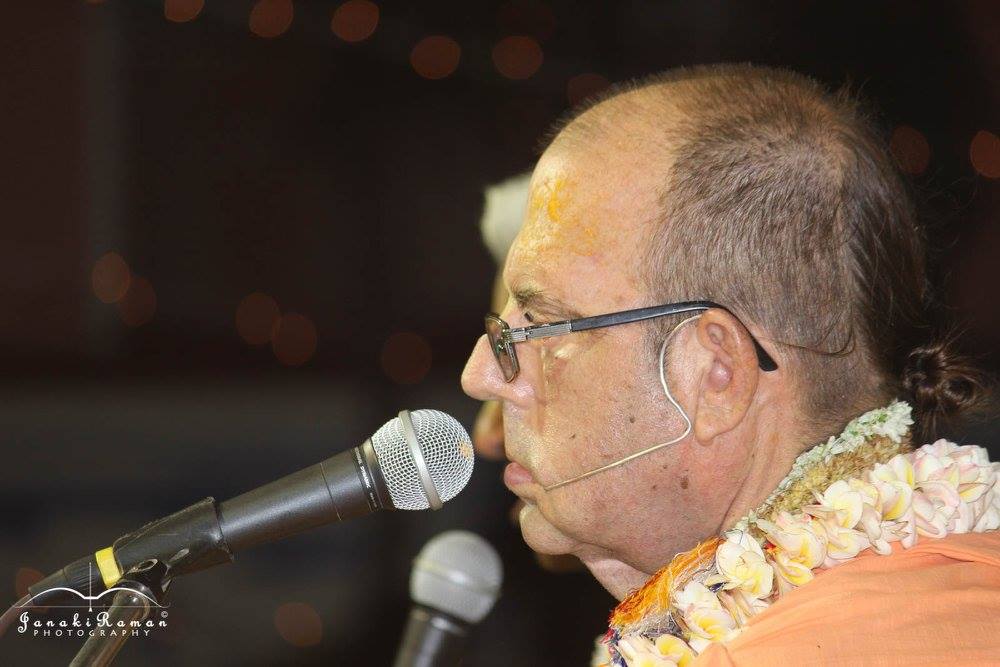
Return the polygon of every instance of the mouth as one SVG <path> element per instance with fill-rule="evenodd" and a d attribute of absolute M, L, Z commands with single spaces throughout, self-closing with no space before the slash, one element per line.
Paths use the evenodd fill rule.
<path fill-rule="evenodd" d="M 503 480 L 508 489 L 520 497 L 521 497 L 525 486 L 537 483 L 535 479 L 529 470 L 517 462 L 511 462 L 504 468 Z M 522 493 L 518 493 L 520 489 Z"/>

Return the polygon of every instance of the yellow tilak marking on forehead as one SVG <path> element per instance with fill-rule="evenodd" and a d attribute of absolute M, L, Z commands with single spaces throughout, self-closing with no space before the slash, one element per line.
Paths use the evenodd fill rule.
<path fill-rule="evenodd" d="M 559 176 L 555 181 L 551 187 L 546 209 L 549 220 L 558 224 L 562 219 L 563 210 L 566 204 L 567 195 L 564 191 L 566 186 L 566 178 Z"/>
<path fill-rule="evenodd" d="M 597 234 L 592 225 L 580 225 L 575 217 L 567 215 L 573 184 L 564 176 L 560 175 L 545 179 L 534 188 L 529 199 L 528 214 L 528 224 L 539 224 L 547 221 L 554 228 L 546 231 L 546 236 L 564 246 L 573 253 L 590 256 L 597 251 Z"/>
<path fill-rule="evenodd" d="M 561 175 L 550 178 L 546 178 L 533 189 L 529 202 L 529 218 L 531 222 L 539 222 L 543 211 L 545 221 L 556 223 L 561 222 L 563 210 L 565 206 L 567 197 L 565 191 L 568 179 Z"/>

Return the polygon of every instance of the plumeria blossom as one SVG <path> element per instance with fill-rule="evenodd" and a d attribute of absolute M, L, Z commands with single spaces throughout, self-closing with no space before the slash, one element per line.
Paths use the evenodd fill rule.
<path fill-rule="evenodd" d="M 695 608 L 722 609 L 722 606 L 717 595 L 703 584 L 697 581 L 691 581 L 681 590 L 676 592 L 673 597 L 673 601 L 675 605 L 683 615 L 688 609 Z"/>
<path fill-rule="evenodd" d="M 811 505 L 804 508 L 811 514 L 830 520 L 838 527 L 850 529 L 856 526 L 861 517 L 865 499 L 860 491 L 854 488 L 845 479 L 833 483 L 823 494 L 816 494 L 819 505 Z"/>
<path fill-rule="evenodd" d="M 694 581 L 688 583 L 684 589 L 676 594 L 675 603 L 690 633 L 689 644 L 692 649 L 699 653 L 712 642 L 727 641 L 738 634 L 736 621 L 730 613 L 724 609 L 718 596 L 701 583 Z"/>
<path fill-rule="evenodd" d="M 868 476 L 870 482 L 879 490 L 882 520 L 898 522 L 890 529 L 899 538 L 904 548 L 911 548 L 916 542 L 917 535 L 913 510 L 913 498 L 915 482 L 914 470 L 909 458 L 904 455 L 898 455 L 885 464 L 876 464 Z"/>
<path fill-rule="evenodd" d="M 755 598 L 762 598 L 770 595 L 773 587 L 773 569 L 766 561 L 762 548 L 749 533 L 742 531 L 730 531 L 716 553 L 716 564 L 719 574 L 706 580 L 706 584 L 722 583 L 725 590 L 738 588 Z"/>
<path fill-rule="evenodd" d="M 688 664 L 693 658 L 693 652 L 687 647 L 688 655 L 685 663 L 681 663 L 679 659 L 667 654 L 661 653 L 656 643 L 641 635 L 632 635 L 619 639 L 616 648 L 629 667 L 677 667 L 682 664 Z M 670 637 L 680 643 L 686 645 L 683 641 L 670 635 L 665 635 L 661 637 Z"/>
<path fill-rule="evenodd" d="M 674 661 L 678 667 L 688 667 L 695 658 L 695 654 L 692 648 L 685 642 L 681 639 L 672 635 L 666 634 L 657 638 L 654 644 L 660 654 Z"/>
<path fill-rule="evenodd" d="M 804 513 L 794 516 L 787 512 L 781 512 L 773 523 L 765 520 L 759 520 L 758 525 L 774 546 L 770 551 L 774 568 L 779 580 L 779 587 L 787 585 L 800 586 L 813 579 L 812 570 L 822 564 L 826 558 L 827 538 L 825 532 L 814 526 L 816 520 Z"/>

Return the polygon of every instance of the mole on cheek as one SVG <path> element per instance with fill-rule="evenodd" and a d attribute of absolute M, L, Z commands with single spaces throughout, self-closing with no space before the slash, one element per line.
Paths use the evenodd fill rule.
<path fill-rule="evenodd" d="M 683 489 L 687 489 L 689 485 L 689 480 L 687 476 L 682 476 L 679 483 L 680 483 L 680 487 Z"/>

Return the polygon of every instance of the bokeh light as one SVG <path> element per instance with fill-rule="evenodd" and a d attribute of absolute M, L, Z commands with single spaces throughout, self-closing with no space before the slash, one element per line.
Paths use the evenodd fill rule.
<path fill-rule="evenodd" d="M 21 567 L 16 572 L 14 586 L 17 599 L 21 598 L 28 593 L 28 587 L 42 580 L 44 577 L 43 573 L 36 569 L 28 567 Z"/>
<path fill-rule="evenodd" d="M 297 647 L 306 647 L 318 645 L 322 639 L 322 621 L 316 610 L 310 605 L 299 602 L 291 602 L 279 605 L 274 614 L 274 623 L 278 633 L 286 642 Z"/>
<path fill-rule="evenodd" d="M 567 84 L 567 98 L 570 105 L 574 106 L 595 95 L 607 88 L 610 84 L 609 80 L 600 74 L 587 72 L 577 75 L 571 78 Z"/>
<path fill-rule="evenodd" d="M 900 125 L 893 131 L 890 141 L 890 149 L 904 172 L 917 176 L 925 172 L 928 166 L 931 152 L 929 143 L 921 132 L 910 126 Z"/>
<path fill-rule="evenodd" d="M 363 41 L 372 35 L 377 27 L 379 19 L 379 9 L 376 4 L 367 0 L 348 0 L 335 9 L 331 22 L 331 30 L 336 36 L 345 41 L 353 43 Z"/>
<path fill-rule="evenodd" d="M 155 291 L 149 281 L 141 276 L 133 275 L 130 280 L 129 287 L 125 295 L 118 303 L 119 311 L 122 321 L 130 327 L 137 327 L 147 323 L 153 319 L 157 306 L 157 299 Z"/>
<path fill-rule="evenodd" d="M 1000 137 L 986 130 L 981 130 L 974 136 L 970 145 L 970 159 L 975 170 L 982 175 L 989 178 L 1000 178 Z"/>
<path fill-rule="evenodd" d="M 310 319 L 303 315 L 295 313 L 287 313 L 280 318 L 275 325 L 272 337 L 272 348 L 279 361 L 287 366 L 299 366 L 311 359 L 317 349 L 318 337 L 316 328 Z"/>
<path fill-rule="evenodd" d="M 290 26 L 293 20 L 294 14 L 293 4 L 291 0 L 258 0 L 251 11 L 249 19 L 249 29 L 256 35 L 268 39 L 276 37 L 284 33 Z"/>
<path fill-rule="evenodd" d="M 269 295 L 255 291 L 244 298 L 237 308 L 235 320 L 238 333 L 246 342 L 252 345 L 263 345 L 270 342 L 280 315 L 280 310 L 276 301 Z"/>
<path fill-rule="evenodd" d="M 541 66 L 543 62 L 543 52 L 537 41 L 533 37 L 519 35 L 505 37 L 496 44 L 493 50 L 493 61 L 500 74 L 509 79 L 518 80 L 526 79 L 533 75 Z"/>
<path fill-rule="evenodd" d="M 171 21 L 180 23 L 190 21 L 197 17 L 203 8 L 204 0 L 164 0 L 164 14 L 166 19 Z"/>
<path fill-rule="evenodd" d="M 405 385 L 418 383 L 424 379 L 431 368 L 432 354 L 430 346 L 425 338 L 418 334 L 410 332 L 400 332 L 392 335 L 387 339 L 382 348 L 380 358 L 381 366 L 388 377 L 397 383 Z"/>
<path fill-rule="evenodd" d="M 425 78 L 434 80 L 446 78 L 456 70 L 461 56 L 461 49 L 457 42 L 450 37 L 439 35 L 433 35 L 421 39 L 413 48 L 410 55 L 411 64 L 417 74 Z"/>
<path fill-rule="evenodd" d="M 104 303 L 116 303 L 124 297 L 129 287 L 130 279 L 130 270 L 126 262 L 118 253 L 109 252 L 97 260 L 91 272 L 91 282 L 95 296 Z"/>

